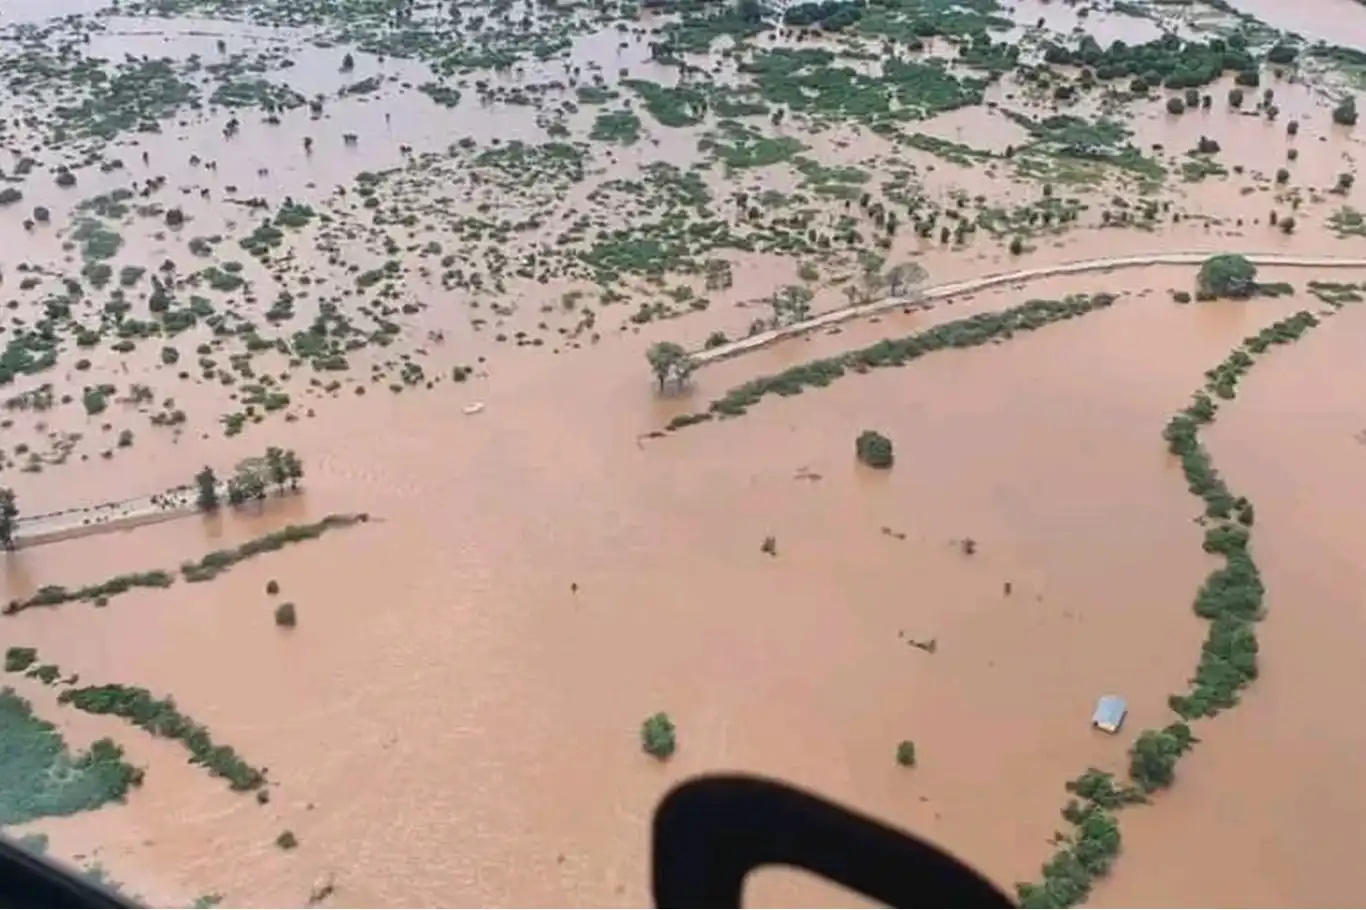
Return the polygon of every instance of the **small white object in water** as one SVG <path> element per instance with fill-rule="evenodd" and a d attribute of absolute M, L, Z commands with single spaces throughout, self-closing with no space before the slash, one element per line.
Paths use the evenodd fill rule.
<path fill-rule="evenodd" d="M 483 402 L 477 402 L 477 403 L 467 406 L 463 409 L 463 413 L 467 415 L 473 415 L 481 412 L 485 406 Z"/>

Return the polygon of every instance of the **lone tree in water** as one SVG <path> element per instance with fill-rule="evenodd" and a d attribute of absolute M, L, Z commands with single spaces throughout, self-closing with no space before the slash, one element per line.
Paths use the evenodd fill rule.
<path fill-rule="evenodd" d="M 218 492 L 218 480 L 211 467 L 205 466 L 203 470 L 195 474 L 195 482 L 197 489 L 197 505 L 200 510 L 206 512 L 216 511 L 220 504 Z"/>
<path fill-rule="evenodd" d="M 14 549 L 15 545 L 14 535 L 18 513 L 14 491 L 9 488 L 0 488 L 0 545 L 9 550 Z"/>
<path fill-rule="evenodd" d="M 660 712 L 648 718 L 642 723 L 641 732 L 642 747 L 645 752 L 658 759 L 663 760 L 668 758 L 676 751 L 676 731 L 673 723 L 666 713 Z"/>
<path fill-rule="evenodd" d="M 876 431 L 866 430 L 859 435 L 856 440 L 856 455 L 858 460 L 871 467 L 881 469 L 886 469 L 891 467 L 894 461 L 893 446 L 890 440 Z"/>
<path fill-rule="evenodd" d="M 1219 298 L 1245 298 L 1251 296 L 1257 289 L 1256 279 L 1257 269 L 1245 256 L 1234 254 L 1222 254 L 1209 257 L 1203 264 L 1198 274 L 1198 289 L 1204 295 Z"/>
<path fill-rule="evenodd" d="M 662 340 L 650 346 L 645 354 L 662 392 L 668 382 L 672 380 L 679 385 L 685 384 L 695 366 L 690 355 L 680 344 Z"/>
<path fill-rule="evenodd" d="M 1355 97 L 1349 95 L 1337 106 L 1332 111 L 1332 121 L 1340 125 L 1351 126 L 1355 125 L 1358 118 Z"/>

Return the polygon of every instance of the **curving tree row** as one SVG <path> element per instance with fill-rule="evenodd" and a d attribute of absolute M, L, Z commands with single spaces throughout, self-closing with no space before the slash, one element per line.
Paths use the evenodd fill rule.
<path fill-rule="evenodd" d="M 1056 908 L 1076 906 L 1087 899 L 1096 880 L 1106 874 L 1123 846 L 1115 812 L 1128 804 L 1145 801 L 1174 782 L 1179 761 L 1199 743 L 1187 722 L 1213 716 L 1238 704 L 1240 694 L 1258 675 L 1256 624 L 1265 616 L 1264 587 L 1250 545 L 1256 512 L 1250 500 L 1231 491 L 1200 439 L 1200 430 L 1216 420 L 1220 402 L 1235 399 L 1238 384 L 1260 357 L 1277 346 L 1291 343 L 1322 322 L 1320 316 L 1303 310 L 1244 339 L 1224 360 L 1206 373 L 1206 381 L 1192 396 L 1191 402 L 1171 418 L 1162 434 L 1169 452 L 1180 460 L 1189 491 L 1201 499 L 1206 530 L 1202 548 L 1223 558 L 1223 565 L 1211 572 L 1195 595 L 1193 610 L 1210 624 L 1188 690 L 1170 696 L 1167 702 L 1177 717 L 1163 729 L 1141 731 L 1129 751 L 1128 782 L 1119 783 L 1111 773 L 1092 768 L 1065 786 L 1071 797 L 1061 813 L 1071 827 L 1041 870 L 1040 880 L 1016 885 L 1021 907 Z M 1360 299 L 1350 286 L 1310 285 L 1336 312 L 1347 299 Z"/>

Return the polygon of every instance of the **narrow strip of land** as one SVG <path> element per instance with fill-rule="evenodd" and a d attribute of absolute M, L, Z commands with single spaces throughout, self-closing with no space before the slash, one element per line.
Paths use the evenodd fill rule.
<path fill-rule="evenodd" d="M 1211 256 L 1228 251 L 1152 253 L 1134 256 L 1090 259 L 995 274 L 922 288 L 907 296 L 896 296 L 827 311 L 796 323 L 775 328 L 707 349 L 692 352 L 694 369 L 745 354 L 784 340 L 837 324 L 903 307 L 1014 283 L 1058 276 L 1136 267 L 1157 266 L 1200 266 Z M 1366 258 L 1283 255 L 1276 253 L 1242 254 L 1252 264 L 1259 267 L 1366 268 Z"/>

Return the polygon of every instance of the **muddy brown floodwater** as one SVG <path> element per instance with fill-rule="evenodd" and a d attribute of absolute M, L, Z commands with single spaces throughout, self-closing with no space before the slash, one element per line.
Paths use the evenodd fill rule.
<path fill-rule="evenodd" d="M 755 313 L 738 305 L 793 279 L 795 259 L 735 253 L 733 288 L 715 295 L 712 321 L 611 329 L 592 351 L 511 352 L 476 385 L 403 395 L 370 394 L 261 434 L 148 438 L 132 457 L 15 479 L 30 514 L 161 490 L 273 444 L 296 449 L 310 468 L 304 494 L 212 519 L 197 517 L 24 550 L 6 556 L 0 600 L 183 561 L 328 512 L 370 511 L 374 522 L 246 561 L 212 583 L 126 593 L 102 609 L 81 602 L 3 619 L 4 635 L 94 682 L 128 681 L 175 701 L 278 783 L 264 807 L 186 763 L 179 744 L 132 734 L 124 722 L 58 708 L 51 689 L 14 683 L 76 748 L 113 735 L 148 777 L 128 803 L 33 824 L 60 857 L 92 858 L 152 903 L 183 906 L 197 894 L 223 893 L 232 906 L 301 906 L 317 881 L 334 879 L 338 906 L 640 906 L 648 904 L 650 813 L 671 784 L 698 773 L 729 770 L 779 777 L 935 840 L 1007 888 L 1036 876 L 1060 822 L 1064 783 L 1089 766 L 1122 771 L 1131 732 L 1169 722 L 1168 693 L 1184 689 L 1206 634 L 1190 603 L 1216 561 L 1202 552 L 1197 503 L 1161 441 L 1162 426 L 1234 344 L 1280 317 L 1321 304 L 1304 291 L 1311 279 L 1361 281 L 1366 274 L 1264 267 L 1259 280 L 1291 282 L 1297 295 L 1178 306 L 1169 291 L 1192 287 L 1192 268 L 1152 267 L 1040 280 L 786 342 L 703 370 L 683 401 L 658 398 L 642 365 L 643 349 L 664 337 L 696 348 L 717 327 L 740 337 Z M 1179 785 L 1123 815 L 1124 856 L 1092 895 L 1095 906 L 1360 905 L 1360 858 L 1366 851 L 1366 728 L 1353 718 L 1366 681 L 1366 572 L 1358 553 L 1366 522 L 1356 496 L 1366 483 L 1366 309 L 1348 309 L 1322 329 L 1260 361 L 1206 438 L 1221 471 L 1257 504 L 1256 548 L 1271 611 L 1261 630 L 1262 674 L 1237 710 L 1195 727 L 1202 744 L 1181 766 Z M 1286 160 L 1285 126 L 1219 107 L 1175 120 L 1156 108 L 1133 123 L 1139 145 L 1185 149 L 1212 134 L 1250 177 L 1177 185 L 1185 220 L 1152 232 L 1079 227 L 1016 259 L 998 245 L 957 253 L 900 233 L 888 260 L 915 256 L 937 284 L 1026 266 L 1172 250 L 1361 256 L 1361 238 L 1339 239 L 1320 222 L 1341 200 L 1309 195 L 1294 235 L 1256 224 L 1275 204 L 1270 186 L 1246 187 Z M 945 353 L 756 406 L 747 416 L 648 441 L 640 437 L 753 376 L 1026 299 L 1117 292 L 1117 305 L 995 345 Z M 366 129 L 362 151 L 331 144 L 304 160 L 305 122 L 280 129 L 281 154 L 248 122 L 223 175 L 265 195 L 321 199 L 358 169 L 402 162 L 378 105 L 347 109 L 326 127 Z M 1334 126 L 1308 86 L 1276 85 L 1285 117 L 1304 117 L 1295 182 L 1323 190 L 1352 165 L 1362 140 Z M 1018 126 L 983 107 L 935 118 L 925 134 L 995 149 L 1018 142 Z M 820 906 L 854 900 L 795 873 L 756 876 L 748 903 L 768 907 Z M 1037 193 L 935 158 L 922 176 L 933 195 L 954 189 L 1016 203 Z M 889 143 L 865 130 L 834 128 L 809 142 L 821 161 L 881 155 Z M 662 709 L 678 724 L 679 751 L 665 764 L 640 753 L 640 720 Z M 854 462 L 853 438 L 870 427 L 896 440 L 896 469 L 873 473 Z M 1125 693 L 1132 709 L 1123 737 L 1101 737 L 1086 724 L 1097 695 Z M 444 144 L 455 114 L 393 111 L 403 140 Z M 147 138 L 156 166 L 213 148 L 217 133 Z M 1306 35 L 1348 0 L 1320 0 L 1301 24 L 1266 0 L 1247 9 Z M 101 53 L 158 53 L 160 38 L 119 19 Z M 646 157 L 684 161 L 699 136 L 681 129 L 672 140 L 621 155 L 624 174 Z M 503 108 L 468 131 L 509 139 L 534 126 L 532 112 Z M 60 240 L 2 224 L 0 242 L 34 257 L 60 256 Z M 270 623 L 267 581 L 299 608 L 299 628 L 284 634 Z M 454 305 L 412 324 L 473 333 Z M 152 262 L 183 241 L 130 237 L 130 247 Z M 206 232 L 239 217 L 214 203 L 195 210 Z M 329 72 L 312 90 L 335 92 L 333 51 L 300 71 Z M 908 772 L 892 759 L 899 740 L 915 740 L 919 766 Z M 1029 3 L 1023 10 L 1072 25 L 1069 8 Z M 530 282 L 509 292 L 536 302 L 560 295 Z M 84 191 L 106 190 L 128 179 L 92 174 Z M 222 389 L 185 388 L 187 409 Z M 842 302 L 833 285 L 816 298 L 817 310 Z M 622 65 L 656 68 L 636 46 Z M 285 828 L 299 836 L 292 852 L 273 843 Z M 429 284 L 402 293 L 440 299 Z"/>
<path fill-rule="evenodd" d="M 1116 747 L 1084 724 L 1097 691 L 1131 692 L 1136 729 L 1165 717 L 1164 697 L 1186 678 L 1202 633 L 1188 603 L 1209 566 L 1179 472 L 1153 440 L 1204 369 L 1252 329 L 1305 305 L 1301 299 L 1177 307 L 1160 291 L 1001 346 L 953 353 L 758 407 L 749 417 L 636 448 L 633 435 L 661 418 L 630 357 L 602 356 L 527 382 L 473 420 L 439 397 L 364 402 L 342 420 L 293 427 L 287 441 L 318 464 L 299 514 L 382 503 L 382 523 L 248 562 L 213 584 L 17 616 L 9 633 L 98 679 L 116 675 L 167 692 L 289 786 L 264 810 L 178 761 L 174 745 L 129 740 L 130 755 L 158 769 L 130 804 L 42 825 L 60 853 L 97 855 L 152 898 L 212 887 L 248 905 L 301 902 L 316 877 L 336 873 L 347 905 L 640 905 L 647 902 L 648 816 L 666 786 L 695 772 L 734 768 L 782 777 L 927 835 L 969 858 L 1003 884 L 1032 875 L 1055 828 L 1061 783 L 1088 763 L 1114 764 Z M 1134 818 L 1126 859 L 1098 896 L 1117 905 L 1346 898 L 1351 886 L 1305 890 L 1329 864 L 1353 862 L 1351 831 L 1338 832 L 1333 855 L 1282 833 L 1294 863 L 1262 864 L 1267 880 L 1249 874 L 1246 851 L 1305 811 L 1320 836 L 1366 808 L 1342 788 L 1359 738 L 1336 727 L 1354 678 L 1332 676 L 1318 648 L 1344 651 L 1331 672 L 1358 673 L 1348 514 L 1315 524 L 1339 504 L 1363 455 L 1350 436 L 1362 402 L 1344 389 L 1366 322 L 1345 315 L 1334 330 L 1272 359 L 1212 443 L 1231 474 L 1266 501 L 1268 585 L 1278 606 L 1267 626 L 1267 674 L 1244 710 L 1206 727 L 1186 784 Z M 131 566 L 171 562 L 260 531 L 247 519 L 220 526 L 179 523 L 17 553 L 20 572 L 82 582 Z M 696 395 L 783 362 L 905 331 L 917 317 L 897 316 L 714 367 Z M 634 747 L 638 719 L 664 706 L 680 725 L 681 751 L 664 766 Z M 898 469 L 877 477 L 851 464 L 850 438 L 874 425 L 898 440 Z M 284 639 L 262 621 L 261 589 L 273 577 L 302 610 L 298 638 Z M 827 892 L 778 874 L 758 878 L 751 901 L 766 906 L 807 905 Z M 921 743 L 920 767 L 909 777 L 890 760 L 889 745 L 909 736 Z M 1086 275 L 1029 288 L 1043 297 L 1094 288 L 1105 278 Z M 1131 271 L 1133 286 L 1181 286 L 1185 269 Z M 83 717 L 66 728 L 78 744 L 115 728 Z M 283 826 L 301 837 L 293 856 L 270 844 Z M 909 647 L 904 637 L 939 640 L 934 656 Z M 1020 294 L 1006 290 L 977 304 L 998 309 Z M 968 535 L 981 542 L 971 559 L 953 541 Z M 777 558 L 758 553 L 766 535 L 777 537 Z M 1197 854 L 1200 872 L 1170 873 Z M 1300 285 L 1313 275 L 1271 274 Z M 1310 460 L 1323 484 L 1300 473 Z"/>

